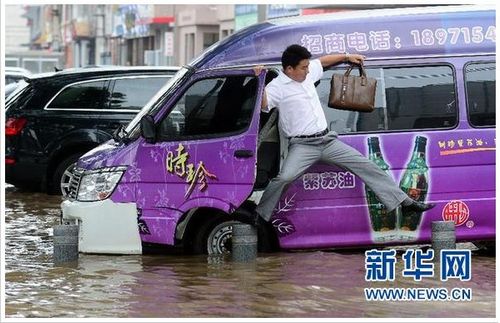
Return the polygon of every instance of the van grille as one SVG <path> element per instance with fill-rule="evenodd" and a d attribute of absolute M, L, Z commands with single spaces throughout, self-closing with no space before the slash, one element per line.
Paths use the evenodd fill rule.
<path fill-rule="evenodd" d="M 71 178 L 69 182 L 68 198 L 72 200 L 76 200 L 80 183 L 82 176 L 84 172 L 84 169 L 74 167 L 72 171 Z"/>

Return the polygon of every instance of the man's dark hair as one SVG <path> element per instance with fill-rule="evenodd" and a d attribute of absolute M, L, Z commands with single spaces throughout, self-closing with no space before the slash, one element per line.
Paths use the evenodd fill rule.
<path fill-rule="evenodd" d="M 281 61 L 284 70 L 288 66 L 292 66 L 290 67 L 295 68 L 298 64 L 299 66 L 300 61 L 304 59 L 310 59 L 312 55 L 311 54 L 306 48 L 297 44 L 293 44 L 293 45 L 288 46 L 285 50 L 282 55 Z"/>

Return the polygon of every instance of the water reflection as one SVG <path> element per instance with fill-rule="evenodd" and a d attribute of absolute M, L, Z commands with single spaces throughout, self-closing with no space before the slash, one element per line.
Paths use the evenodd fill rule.
<path fill-rule="evenodd" d="M 58 223 L 60 197 L 20 192 L 11 187 L 6 190 L 5 312 L 7 317 L 261 317 L 482 317 L 495 317 L 495 258 L 477 254 L 473 256 L 472 281 L 466 282 L 451 280 L 442 283 L 437 279 L 425 279 L 420 283 L 400 276 L 402 268 L 397 267 L 396 281 L 387 283 L 365 283 L 364 250 L 337 252 L 315 251 L 259 255 L 257 261 L 248 264 L 231 262 L 228 258 L 197 256 L 162 255 L 127 256 L 81 255 L 77 263 L 54 267 L 52 260 L 52 226 Z M 473 288 L 473 302 L 366 302 L 362 290 L 367 287 L 452 287 Z"/>

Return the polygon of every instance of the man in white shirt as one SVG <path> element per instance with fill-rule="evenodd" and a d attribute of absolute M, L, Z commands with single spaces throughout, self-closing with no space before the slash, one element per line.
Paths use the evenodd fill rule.
<path fill-rule="evenodd" d="M 251 213 L 244 210 L 234 215 L 236 219 L 249 224 L 258 225 L 261 220 L 269 221 L 285 187 L 299 177 L 314 163 L 320 161 L 346 169 L 358 176 L 373 190 L 379 199 L 387 208 L 388 212 L 394 210 L 401 204 L 403 209 L 422 212 L 430 209 L 436 205 L 422 203 L 409 198 L 397 185 L 390 176 L 356 150 L 340 141 L 337 137 L 337 132 L 327 130 L 327 122 L 314 83 L 321 79 L 323 72 L 323 68 L 343 62 L 348 62 L 356 64 L 363 64 L 364 56 L 356 54 L 336 54 L 324 56 L 311 60 L 311 54 L 306 48 L 299 45 L 291 45 L 282 54 L 282 65 L 283 69 L 276 78 L 269 83 L 264 90 L 262 102 L 262 110 L 268 112 L 273 108 L 279 109 L 279 126 L 281 130 L 289 139 L 288 154 L 277 177 L 271 180 L 264 192 L 257 208 Z M 258 76 L 262 70 L 263 66 L 257 66 L 253 69 Z"/>

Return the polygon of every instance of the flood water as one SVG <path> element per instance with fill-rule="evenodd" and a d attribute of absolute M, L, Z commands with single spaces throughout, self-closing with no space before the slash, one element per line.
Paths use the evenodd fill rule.
<path fill-rule="evenodd" d="M 495 318 L 495 258 L 473 250 L 471 281 L 463 282 L 456 279 L 442 282 L 437 278 L 425 278 L 420 282 L 402 276 L 398 261 L 395 282 L 370 283 L 365 281 L 365 250 L 288 252 L 261 255 L 252 263 L 234 263 L 229 259 L 202 256 L 150 255 L 118 256 L 81 254 L 77 263 L 55 266 L 52 260 L 52 227 L 59 222 L 59 205 L 62 198 L 38 193 L 21 192 L 7 185 L 5 207 L 5 317 L 11 318 L 69 317 L 74 318 L 163 318 L 261 317 L 282 318 L 305 317 L 312 318 L 445 317 Z M 369 287 L 396 287 L 400 288 L 423 287 L 470 288 L 473 294 L 472 301 L 366 301 L 363 289 Z"/>

